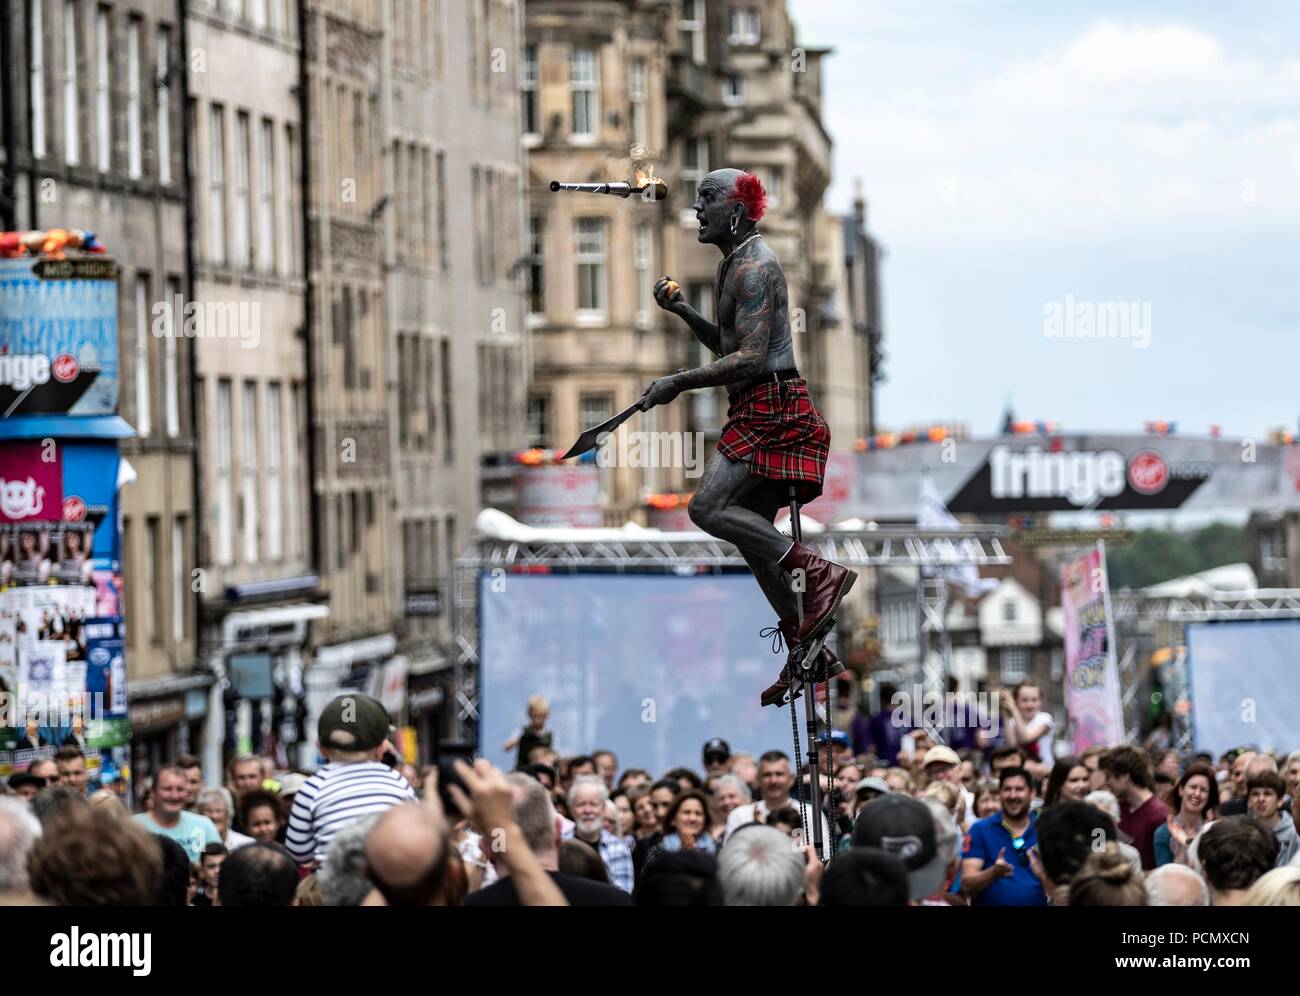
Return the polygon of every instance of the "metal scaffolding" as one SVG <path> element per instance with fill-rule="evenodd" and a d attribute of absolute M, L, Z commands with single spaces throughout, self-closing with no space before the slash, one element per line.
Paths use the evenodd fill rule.
<path fill-rule="evenodd" d="M 479 673 L 478 588 L 484 574 L 488 583 L 513 573 L 693 573 L 748 568 L 743 558 L 733 546 L 701 532 L 630 534 L 611 537 L 609 530 L 595 530 L 589 539 L 579 530 L 567 530 L 557 539 L 538 529 L 541 538 L 529 541 L 478 536 L 457 561 L 453 589 L 453 632 L 456 645 L 454 735 L 461 740 L 477 740 Z M 905 527 L 884 527 L 854 531 L 829 531 L 804 535 L 803 543 L 825 558 L 853 568 L 900 566 L 931 568 L 1010 565 L 1011 557 L 1001 545 L 1008 531 L 1001 526 L 979 526 L 948 530 L 921 530 Z M 945 612 L 930 620 L 927 636 L 946 642 Z M 937 669 L 925 679 L 942 695 L 945 674 Z"/>
<path fill-rule="evenodd" d="M 1138 696 L 1141 684 L 1141 660 L 1160 647 L 1171 647 L 1173 655 L 1167 666 L 1168 693 L 1172 701 L 1171 709 L 1173 742 L 1176 749 L 1187 750 L 1192 746 L 1190 687 L 1187 670 L 1186 625 L 1193 622 L 1217 622 L 1300 618 L 1300 589 L 1260 589 L 1252 591 L 1154 597 L 1138 592 L 1122 591 L 1111 596 L 1119 642 L 1127 644 L 1120 660 L 1121 699 L 1127 739 L 1136 743 L 1140 737 L 1140 713 Z"/>

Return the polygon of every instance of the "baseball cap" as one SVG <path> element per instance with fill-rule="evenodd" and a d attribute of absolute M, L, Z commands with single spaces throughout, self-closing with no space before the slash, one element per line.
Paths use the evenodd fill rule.
<path fill-rule="evenodd" d="M 940 763 L 952 765 L 958 765 L 962 763 L 958 754 L 948 746 L 938 745 L 929 749 L 924 756 L 923 763 L 923 768 L 933 763 Z"/>
<path fill-rule="evenodd" d="M 943 884 L 945 871 L 936 847 L 934 821 L 929 809 L 920 801 L 902 794 L 889 794 L 870 801 L 860 811 L 853 832 L 853 846 L 878 848 L 897 855 L 907 867 L 911 899 L 920 899 L 937 891 Z"/>
<path fill-rule="evenodd" d="M 720 738 L 713 738 L 706 742 L 703 748 L 703 757 L 706 761 L 711 757 L 717 756 L 724 760 L 729 760 L 731 756 L 731 749 L 728 743 L 724 740 Z"/>
<path fill-rule="evenodd" d="M 890 794 L 891 791 L 887 783 L 881 777 L 866 777 L 858 782 L 855 789 L 855 794 L 860 794 L 865 791 L 875 791 L 882 795 Z"/>
<path fill-rule="evenodd" d="M 335 698 L 323 709 L 318 722 L 318 739 L 322 745 L 342 750 L 361 751 L 371 750 L 381 745 L 389 737 L 390 723 L 387 711 L 383 705 L 372 697 L 359 693 L 346 693 Z"/>
<path fill-rule="evenodd" d="M 848 734 L 841 730 L 834 730 L 829 734 L 829 738 L 832 744 L 839 746 L 850 746 L 851 742 Z M 827 739 L 826 733 L 823 733 L 817 737 L 819 744 L 824 745 Z"/>

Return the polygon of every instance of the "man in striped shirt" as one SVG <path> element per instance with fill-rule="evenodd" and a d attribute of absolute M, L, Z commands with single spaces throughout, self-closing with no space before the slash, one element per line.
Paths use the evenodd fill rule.
<path fill-rule="evenodd" d="M 328 761 L 297 792 L 290 815 L 285 845 L 299 863 L 323 862 L 330 841 L 338 830 L 359 817 L 381 812 L 416 797 L 413 788 L 398 772 L 379 761 L 388 747 L 390 724 L 386 709 L 377 700 L 356 692 L 338 696 L 323 710 L 318 723 L 319 748 Z"/>

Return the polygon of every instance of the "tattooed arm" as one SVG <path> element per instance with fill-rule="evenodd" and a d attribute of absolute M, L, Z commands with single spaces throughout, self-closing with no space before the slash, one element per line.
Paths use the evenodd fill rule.
<path fill-rule="evenodd" d="M 739 345 L 736 350 L 707 365 L 655 381 L 645 392 L 647 408 L 668 403 L 683 391 L 749 381 L 760 374 L 764 364 L 778 296 L 778 282 L 783 275 L 775 260 L 752 259 L 741 262 L 735 270 L 733 285 L 736 299 L 735 330 Z"/>
<path fill-rule="evenodd" d="M 665 276 L 655 283 L 653 291 L 656 302 L 660 307 L 678 316 L 688 325 L 699 342 L 714 354 L 720 353 L 720 331 L 717 325 L 711 322 L 689 305 L 679 286 L 670 287 L 670 278 Z"/>

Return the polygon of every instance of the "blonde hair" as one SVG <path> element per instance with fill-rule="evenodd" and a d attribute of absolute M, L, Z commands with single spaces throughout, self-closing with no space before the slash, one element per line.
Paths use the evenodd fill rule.
<path fill-rule="evenodd" d="M 891 767 L 885 774 L 884 779 L 887 783 L 891 776 L 898 776 L 904 779 L 905 785 L 904 791 L 910 795 L 916 789 L 916 782 L 911 773 L 905 769 L 900 767 Z"/>
<path fill-rule="evenodd" d="M 1246 893 L 1242 905 L 1249 906 L 1266 906 L 1271 907 L 1288 906 L 1293 907 L 1300 906 L 1300 867 L 1286 866 L 1268 872 L 1259 878 Z"/>
<path fill-rule="evenodd" d="M 1091 854 L 1068 885 L 1068 906 L 1117 906 L 1139 907 L 1148 905 L 1146 892 L 1141 875 L 1113 843 L 1108 843 L 1103 851 Z"/>
<path fill-rule="evenodd" d="M 544 695 L 537 694 L 529 697 L 527 701 L 527 710 L 530 712 L 550 712 L 550 705 L 548 700 Z"/>
<path fill-rule="evenodd" d="M 302 879 L 299 883 L 296 890 L 296 905 L 300 907 L 322 907 L 327 905 L 325 895 L 317 874 L 313 872 Z"/>

